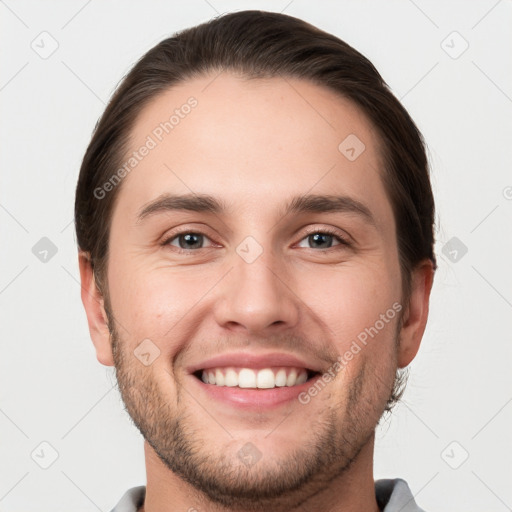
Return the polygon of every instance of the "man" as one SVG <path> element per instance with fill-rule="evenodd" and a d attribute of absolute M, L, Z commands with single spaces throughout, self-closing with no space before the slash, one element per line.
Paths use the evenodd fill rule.
<path fill-rule="evenodd" d="M 405 369 L 417 354 L 426 323 L 435 266 L 433 229 L 434 206 L 423 139 L 409 116 L 370 62 L 350 46 L 298 19 L 281 14 L 247 11 L 225 15 L 163 41 L 143 56 L 120 85 L 99 122 L 83 161 L 77 187 L 75 211 L 83 301 L 99 363 L 115 367 L 120 392 L 131 418 L 144 437 L 147 485 L 130 489 L 113 510 L 117 512 L 232 511 L 420 511 L 406 482 L 400 479 L 373 481 L 374 430 L 385 411 L 390 411 L 403 392 Z"/>

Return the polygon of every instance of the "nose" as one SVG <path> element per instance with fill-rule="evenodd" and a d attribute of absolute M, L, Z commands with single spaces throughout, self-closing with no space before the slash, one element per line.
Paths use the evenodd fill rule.
<path fill-rule="evenodd" d="M 286 330 L 295 326 L 299 317 L 300 300 L 293 291 L 293 284 L 290 280 L 289 273 L 285 271 L 285 267 L 264 251 L 255 261 L 249 263 L 235 253 L 233 258 L 234 266 L 220 285 L 215 306 L 215 318 L 219 325 L 226 329 L 242 331 L 246 334 L 263 334 L 270 329 Z"/>

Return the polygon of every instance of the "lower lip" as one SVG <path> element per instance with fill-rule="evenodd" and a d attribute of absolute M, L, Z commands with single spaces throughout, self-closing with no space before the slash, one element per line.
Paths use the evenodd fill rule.
<path fill-rule="evenodd" d="M 312 386 L 322 375 L 317 374 L 301 385 L 278 387 L 267 389 L 261 389 L 218 386 L 210 384 L 206 384 L 193 375 L 191 375 L 192 379 L 196 382 L 200 389 L 210 397 L 226 404 L 244 409 L 256 409 L 276 407 L 290 402 L 294 400 L 298 400 L 298 396 Z"/>

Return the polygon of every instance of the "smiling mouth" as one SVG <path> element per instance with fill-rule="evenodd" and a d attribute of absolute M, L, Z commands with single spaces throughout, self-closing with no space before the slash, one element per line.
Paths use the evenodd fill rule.
<path fill-rule="evenodd" d="M 300 386 L 320 373 L 318 372 L 304 368 L 294 367 L 272 367 L 257 369 L 238 367 L 218 367 L 199 370 L 193 373 L 196 378 L 200 379 L 203 383 L 220 387 L 235 387 L 245 389 L 270 389 L 284 387 Z"/>

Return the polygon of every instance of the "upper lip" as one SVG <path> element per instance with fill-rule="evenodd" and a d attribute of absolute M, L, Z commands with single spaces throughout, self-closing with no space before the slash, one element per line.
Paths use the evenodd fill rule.
<path fill-rule="evenodd" d="M 304 368 L 311 371 L 320 372 L 321 370 L 318 364 L 306 361 L 292 354 L 274 352 L 265 354 L 259 354 L 244 352 L 238 352 L 236 353 L 227 353 L 218 355 L 206 360 L 204 360 L 187 368 L 189 373 L 194 373 L 200 370 L 222 367 L 238 367 L 259 369 L 273 367 L 289 367 Z"/>

